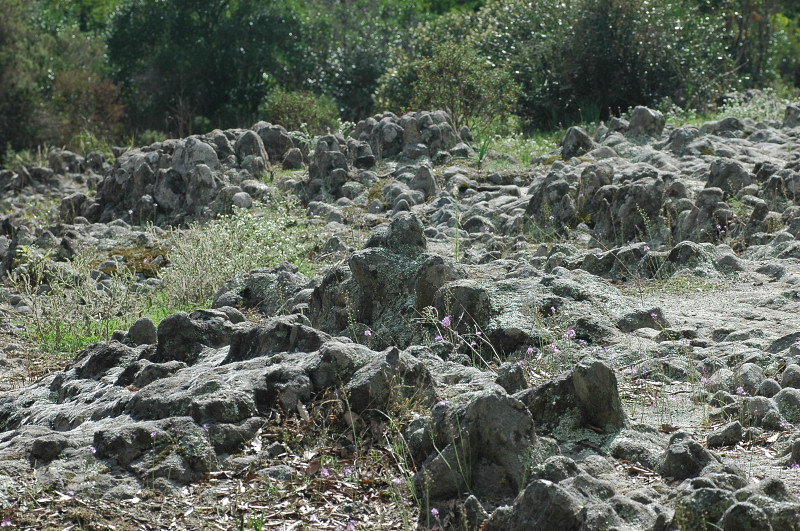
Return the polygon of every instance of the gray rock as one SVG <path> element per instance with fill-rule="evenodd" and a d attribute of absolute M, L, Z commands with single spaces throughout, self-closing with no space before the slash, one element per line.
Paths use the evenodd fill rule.
<path fill-rule="evenodd" d="M 781 387 L 789 387 L 796 388 L 800 389 L 800 365 L 794 364 L 789 364 L 785 368 L 781 378 Z"/>
<path fill-rule="evenodd" d="M 641 106 L 638 106 L 632 111 L 627 135 L 633 137 L 647 136 L 652 137 L 660 137 L 665 124 L 665 120 L 661 112 L 657 111 Z"/>
<path fill-rule="evenodd" d="M 217 310 L 197 310 L 190 315 L 185 312 L 178 312 L 167 317 L 158 326 L 158 346 L 156 352 L 149 360 L 155 362 L 162 362 L 174 360 L 193 364 L 202 350 L 206 347 L 218 348 L 230 344 L 232 336 L 236 328 L 224 312 Z"/>
<path fill-rule="evenodd" d="M 143 317 L 134 322 L 128 330 L 128 338 L 133 345 L 148 345 L 157 343 L 158 339 L 157 329 L 151 319 L 147 317 Z"/>
<path fill-rule="evenodd" d="M 473 392 L 459 396 L 457 402 L 438 403 L 433 410 L 433 438 L 435 446 L 438 450 L 431 454 L 414 477 L 415 487 L 432 499 L 440 499 L 452 496 L 469 487 L 477 496 L 496 495 L 511 495 L 521 489 L 528 472 L 526 465 L 531 454 L 538 446 L 530 415 L 522 403 L 496 388 Z"/>
<path fill-rule="evenodd" d="M 285 154 L 282 160 L 282 165 L 283 169 L 288 170 L 298 170 L 304 168 L 304 159 L 302 151 L 298 148 L 290 148 Z"/>
<path fill-rule="evenodd" d="M 800 389 L 794 388 L 784 388 L 770 399 L 777 405 L 778 410 L 783 417 L 790 422 L 795 423 L 800 422 Z"/>
<path fill-rule="evenodd" d="M 568 129 L 561 143 L 562 151 L 562 156 L 565 160 L 582 155 L 591 150 L 595 147 L 594 143 L 586 132 L 579 127 L 573 126 Z"/>
<path fill-rule="evenodd" d="M 742 440 L 742 425 L 737 421 L 730 423 L 708 435 L 707 440 L 707 446 L 710 448 L 716 448 L 726 446 L 733 446 Z"/>
<path fill-rule="evenodd" d="M 497 384 L 504 388 L 508 394 L 513 394 L 522 390 L 527 386 L 527 384 L 522 366 L 518 363 L 512 362 L 505 362 L 498 368 L 497 375 Z"/>
<path fill-rule="evenodd" d="M 773 529 L 768 517 L 761 509 L 751 503 L 743 502 L 739 502 L 729 507 L 722 516 L 721 527 L 724 531 L 768 531 Z"/>
<path fill-rule="evenodd" d="M 581 529 L 586 517 L 586 512 L 582 500 L 565 489 L 547 480 L 535 480 L 527 485 L 525 489 L 514 499 L 513 506 L 504 506 L 494 510 L 484 528 L 485 531 L 504 531 L 512 529 L 526 529 L 548 531 L 568 530 L 575 531 Z"/>
<path fill-rule="evenodd" d="M 312 327 L 308 318 L 300 314 L 292 314 L 273 318 L 256 326 L 247 327 L 233 332 L 229 337 L 230 348 L 222 363 L 225 364 L 252 359 L 258 357 L 281 352 L 311 352 L 316 350 L 331 337 Z"/>
<path fill-rule="evenodd" d="M 771 398 L 781 390 L 781 386 L 778 382 L 771 378 L 765 378 L 760 384 L 756 394 L 763 397 Z"/>
<path fill-rule="evenodd" d="M 299 294 L 309 283 L 309 279 L 298 270 L 297 266 L 289 263 L 285 263 L 270 269 L 256 269 L 245 274 L 236 275 L 219 289 L 214 297 L 212 308 L 219 308 L 224 306 L 257 307 L 263 314 L 270 315 L 291 311 L 294 304 L 303 302 L 297 299 Z"/>
<path fill-rule="evenodd" d="M 711 163 L 710 170 L 710 174 L 705 188 L 718 188 L 723 190 L 726 197 L 734 195 L 743 188 L 751 184 L 752 181 L 749 172 L 738 162 L 734 160 L 720 158 Z"/>
<path fill-rule="evenodd" d="M 792 128 L 797 127 L 800 123 L 800 107 L 793 105 L 788 105 L 785 111 L 784 119 L 782 125 L 783 128 Z"/>
<path fill-rule="evenodd" d="M 710 464 L 721 462 L 718 457 L 703 447 L 688 434 L 683 432 L 678 432 L 671 437 L 668 448 L 663 457 L 663 462 L 658 471 L 663 476 L 681 480 L 699 475 L 702 469 Z"/>
<path fill-rule="evenodd" d="M 726 490 L 708 487 L 693 490 L 678 498 L 675 504 L 675 515 L 673 521 L 673 525 L 679 525 L 681 529 L 704 529 L 708 523 L 718 523 L 723 515 L 736 501 L 732 493 Z"/>
<path fill-rule="evenodd" d="M 385 411 L 392 401 L 399 401 L 413 397 L 419 400 L 421 405 L 431 405 L 434 395 L 431 376 L 424 364 L 406 352 L 399 352 L 395 346 L 376 356 L 367 364 L 356 371 L 345 388 L 349 395 L 349 406 L 357 413 L 362 414 L 368 410 Z"/>
<path fill-rule="evenodd" d="M 573 372 L 573 382 L 575 393 L 586 421 L 593 425 L 614 432 L 626 424 L 626 417 L 619 396 L 616 377 L 614 371 L 604 362 L 597 360 L 585 358 L 578 363 Z"/>

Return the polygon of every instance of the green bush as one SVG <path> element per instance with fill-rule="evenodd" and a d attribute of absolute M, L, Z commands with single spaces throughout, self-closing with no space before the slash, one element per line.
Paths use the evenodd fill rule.
<path fill-rule="evenodd" d="M 393 51 L 391 66 L 380 82 L 379 102 L 391 110 L 405 108 L 410 100 L 409 88 L 417 79 L 416 64 L 443 43 L 458 41 L 494 64 L 507 69 L 521 87 L 517 110 L 526 129 L 549 128 L 574 122 L 598 119 L 639 104 L 654 105 L 666 97 L 682 106 L 699 106 L 730 85 L 731 63 L 728 56 L 722 17 L 702 12 L 698 7 L 702 2 L 656 0 L 646 3 L 634 0 L 577 0 L 568 4 L 557 0 L 492 0 L 478 11 L 450 13 L 417 27 L 406 45 Z"/>
<path fill-rule="evenodd" d="M 338 121 L 338 111 L 335 100 L 326 96 L 319 96 L 307 91 L 289 91 L 277 87 L 271 90 L 259 108 L 261 116 L 272 123 L 281 125 L 290 131 L 299 131 L 305 128 L 311 134 L 324 134 L 337 125 Z"/>
<path fill-rule="evenodd" d="M 444 109 L 448 111 L 458 132 L 463 125 L 482 132 L 493 132 L 504 124 L 511 113 L 519 92 L 519 88 L 505 68 L 495 66 L 467 46 L 448 43 L 436 47 L 431 57 L 416 62 L 417 78 L 412 87 L 411 103 L 414 107 L 420 109 Z"/>

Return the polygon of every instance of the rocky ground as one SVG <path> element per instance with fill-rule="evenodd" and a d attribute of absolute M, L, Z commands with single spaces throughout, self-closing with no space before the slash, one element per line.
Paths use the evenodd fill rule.
<path fill-rule="evenodd" d="M 498 151 L 478 163 L 467 131 L 455 132 L 444 112 L 377 116 L 358 123 L 351 134 L 308 139 L 266 123 L 118 152 L 113 164 L 99 155 L 52 151 L 47 165 L 0 171 L 6 215 L 0 219 L 0 272 L 28 274 L 29 291 L 10 281 L 3 293 L 0 411 L 0 502 L 5 525 L 131 529 L 191 528 L 360 529 L 800 529 L 800 204 L 799 108 L 789 106 L 782 121 L 730 117 L 696 126 L 666 126 L 662 114 L 641 107 L 588 133 L 577 126 L 566 131 L 560 148 L 525 165 Z M 148 317 L 67 359 L 43 356 L 27 328 L 44 298 L 70 295 L 54 291 L 57 275 L 73 274 L 84 247 L 105 255 L 89 275 L 92 292 L 106 298 L 121 261 L 134 271 L 132 290 L 158 293 L 160 270 L 169 266 L 168 229 L 269 200 L 276 194 L 297 195 L 313 228 L 328 236 L 316 255 L 322 261 L 318 275 L 306 276 L 291 264 L 239 273 L 218 290 L 211 308 L 170 314 L 156 325 Z M 58 218 L 36 224 L 30 205 L 57 204 Z"/>

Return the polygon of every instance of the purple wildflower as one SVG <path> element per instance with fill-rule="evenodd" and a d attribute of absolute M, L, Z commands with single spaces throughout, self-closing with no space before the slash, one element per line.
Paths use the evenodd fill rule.
<path fill-rule="evenodd" d="M 526 351 L 526 353 L 528 356 L 532 356 L 534 354 L 534 350 L 532 346 L 529 346 Z"/>
<path fill-rule="evenodd" d="M 0 527 L 11 527 L 14 525 L 11 520 L 9 516 L 4 516 L 2 520 L 2 522 L 0 522 Z"/>
<path fill-rule="evenodd" d="M 156 431 L 154 431 L 150 433 L 150 435 L 151 439 L 156 440 L 158 436 L 158 432 Z"/>
<path fill-rule="evenodd" d="M 652 312 L 650 315 L 653 319 L 657 319 L 658 317 L 656 312 Z"/>
<path fill-rule="evenodd" d="M 398 477 L 396 477 L 392 479 L 392 483 L 395 485 L 399 486 L 402 482 L 402 480 Z"/>
<path fill-rule="evenodd" d="M 432 508 L 431 510 L 431 514 L 434 518 L 438 520 L 439 518 L 439 512 L 437 508 Z"/>
<path fill-rule="evenodd" d="M 742 396 L 746 395 L 746 393 L 742 386 L 738 386 L 736 390 L 736 394 L 740 396 Z"/>
<path fill-rule="evenodd" d="M 348 476 L 352 475 L 353 473 L 352 469 L 348 466 L 349 467 L 345 467 L 344 472 L 345 475 Z"/>
<path fill-rule="evenodd" d="M 442 320 L 441 323 L 443 327 L 447 328 L 451 326 L 451 316 L 447 315 L 449 316 L 445 316 Z"/>
<path fill-rule="evenodd" d="M 322 467 L 320 473 L 322 477 L 329 477 L 330 475 L 329 469 L 326 467 Z"/>
<path fill-rule="evenodd" d="M 372 336 L 372 332 L 369 328 L 365 330 L 364 334 L 366 337 L 370 337 Z"/>
<path fill-rule="evenodd" d="M 88 448 L 88 452 L 92 455 L 95 455 L 97 451 L 96 447 L 92 445 L 91 444 Z"/>
<path fill-rule="evenodd" d="M 350 520 L 346 528 L 346 531 L 355 531 L 355 522 L 352 520 Z"/>
<path fill-rule="evenodd" d="M 441 334 L 437 334 L 434 338 L 434 339 L 436 342 L 440 342 L 443 341 L 443 336 L 442 338 Z"/>

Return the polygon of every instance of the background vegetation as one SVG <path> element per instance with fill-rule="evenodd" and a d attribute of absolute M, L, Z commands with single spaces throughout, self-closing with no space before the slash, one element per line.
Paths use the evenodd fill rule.
<path fill-rule="evenodd" d="M 146 132 L 180 137 L 220 127 L 248 126 L 262 118 L 294 128 L 305 123 L 313 133 L 340 120 L 357 120 L 384 110 L 400 112 L 421 106 L 452 108 L 462 122 L 491 132 L 528 131 L 608 118 L 638 104 L 703 111 L 714 106 L 724 92 L 769 86 L 785 91 L 800 85 L 800 7 L 790 0 L 535 0 L 282 0 L 0 0 L 0 160 L 10 161 L 9 153 L 46 144 L 69 147 L 86 146 L 86 137 L 109 143 L 130 142 Z M 500 109 L 510 120 L 495 120 Z"/>

